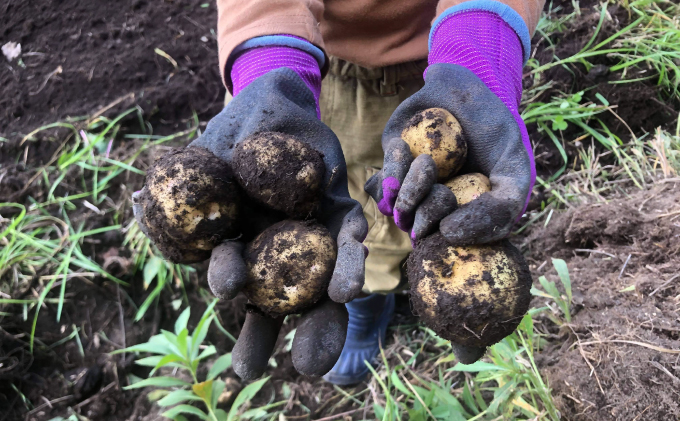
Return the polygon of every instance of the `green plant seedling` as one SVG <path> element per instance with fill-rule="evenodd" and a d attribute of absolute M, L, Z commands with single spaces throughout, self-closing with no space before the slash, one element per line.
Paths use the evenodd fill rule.
<path fill-rule="evenodd" d="M 216 354 L 218 350 L 212 345 L 203 345 L 210 326 L 215 316 L 213 309 L 218 300 L 213 300 L 204 313 L 194 331 L 190 335 L 187 325 L 190 314 L 190 308 L 186 308 L 175 321 L 174 332 L 163 330 L 160 334 L 152 336 L 147 342 L 115 351 L 114 354 L 126 352 L 141 352 L 155 354 L 135 361 L 139 365 L 153 367 L 149 378 L 137 381 L 124 388 L 127 390 L 146 387 L 156 387 L 161 389 L 160 393 L 154 393 L 153 397 L 159 406 L 170 407 L 162 415 L 167 418 L 175 420 L 185 420 L 184 414 L 190 414 L 204 420 L 217 421 L 232 421 L 252 418 L 256 412 L 248 411 L 241 413 L 241 406 L 253 398 L 267 381 L 268 377 L 252 383 L 244 388 L 236 398 L 229 412 L 217 407 L 218 400 L 225 388 L 225 382 L 218 377 L 231 366 L 231 354 L 225 354 L 216 359 L 204 379 L 198 380 L 199 367 L 206 358 Z M 191 375 L 192 383 L 174 377 L 164 376 L 153 376 L 159 369 L 167 366 L 186 371 Z M 192 403 L 202 403 L 203 409 L 192 405 Z"/>

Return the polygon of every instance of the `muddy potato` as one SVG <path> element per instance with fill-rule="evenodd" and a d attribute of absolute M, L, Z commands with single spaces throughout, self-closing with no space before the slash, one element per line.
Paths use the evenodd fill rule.
<path fill-rule="evenodd" d="M 506 240 L 489 245 L 457 247 L 450 246 L 441 234 L 437 233 L 418 244 L 408 261 L 408 271 L 411 302 L 416 313 L 426 325 L 443 338 L 462 345 L 482 348 L 494 344 L 513 332 L 528 309 L 531 298 L 530 291 L 532 282 L 528 267 L 521 253 Z"/>
<path fill-rule="evenodd" d="M 323 226 L 314 222 L 285 220 L 268 228 L 247 245 L 244 256 L 247 267 L 248 281 L 243 291 L 252 304 L 271 316 L 279 316 L 296 312 L 313 304 L 320 299 L 328 287 L 333 271 L 337 254 L 336 244 L 327 229 Z"/>
<path fill-rule="evenodd" d="M 446 110 L 439 108 L 430 108 L 417 114 L 409 120 L 406 127 L 402 132 L 401 137 L 409 146 L 414 158 L 422 154 L 427 154 L 431 155 L 436 165 L 438 180 L 447 180 L 459 170 L 464 163 L 467 153 L 467 145 L 463 137 L 462 129 L 456 118 Z"/>
<path fill-rule="evenodd" d="M 227 164 L 205 149 L 196 147 L 173 150 L 154 162 L 147 173 L 145 186 L 138 199 L 143 207 L 142 219 L 147 228 L 149 236 L 166 258 L 174 262 L 188 263 L 204 260 L 210 256 L 210 251 L 225 239 L 237 236 L 237 222 L 239 214 L 240 200 L 239 189 Z"/>
<path fill-rule="evenodd" d="M 483 193 L 491 191 L 491 187 L 490 180 L 482 174 L 478 173 L 471 173 L 454 177 L 454 178 L 446 182 L 445 185 L 455 194 L 458 206 L 460 206 L 468 203 L 479 197 Z"/>
<path fill-rule="evenodd" d="M 272 132 L 255 134 L 237 145 L 234 151 L 234 169 L 239 183 L 250 197 L 274 210 L 285 212 L 289 217 L 300 218 L 308 217 L 318 206 L 322 190 L 325 167 L 322 154 L 292 136 Z"/>

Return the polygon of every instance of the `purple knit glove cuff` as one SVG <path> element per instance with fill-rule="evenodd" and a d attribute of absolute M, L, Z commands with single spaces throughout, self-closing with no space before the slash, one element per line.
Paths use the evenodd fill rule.
<path fill-rule="evenodd" d="M 289 68 L 297 73 L 311 91 L 315 99 L 318 117 L 320 118 L 319 101 L 321 86 L 321 71 L 317 60 L 310 54 L 299 49 L 286 46 L 272 45 L 248 49 L 235 59 L 231 71 L 231 77 L 233 85 L 233 95 L 235 96 L 255 79 L 273 70 L 283 67 Z"/>
<path fill-rule="evenodd" d="M 496 13 L 485 10 L 470 9 L 450 14 L 437 24 L 430 38 L 430 50 L 428 58 L 428 64 L 446 63 L 459 65 L 468 69 L 481 79 L 492 92 L 497 95 L 511 112 L 520 128 L 523 143 L 529 155 L 531 166 L 531 184 L 522 215 L 525 211 L 536 177 L 534 155 L 526 127 L 519 113 L 519 106 L 522 94 L 523 47 L 517 34 L 509 24 Z"/>

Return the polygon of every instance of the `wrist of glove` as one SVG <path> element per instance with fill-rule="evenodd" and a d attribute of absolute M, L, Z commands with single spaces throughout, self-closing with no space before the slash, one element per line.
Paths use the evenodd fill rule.
<path fill-rule="evenodd" d="M 506 236 L 525 209 L 535 178 L 533 155 L 526 128 L 518 112 L 521 95 L 522 45 L 515 30 L 498 14 L 483 10 L 465 10 L 443 15 L 433 27 L 430 42 L 429 66 L 425 74 L 425 86 L 399 106 L 389 121 L 383 135 L 384 165 L 382 170 L 366 183 L 365 189 L 376 201 L 381 212 L 394 217 L 395 222 L 402 230 L 410 232 L 413 242 L 418 241 L 438 228 L 451 244 L 460 245 L 492 242 Z M 414 158 L 401 134 L 411 117 L 429 108 L 442 108 L 454 115 L 460 124 L 468 148 L 467 159 L 459 174 L 479 172 L 490 178 L 492 190 L 466 206 L 457 207 L 454 195 L 433 176 L 437 171 L 434 161 L 424 154 Z"/>
<path fill-rule="evenodd" d="M 247 41 L 244 46 L 252 45 L 254 46 L 237 54 L 230 71 L 232 91 L 234 96 L 238 95 L 241 91 L 257 78 L 273 70 L 285 67 L 291 69 L 298 75 L 313 94 L 316 106 L 317 115 L 320 119 L 319 99 L 321 88 L 321 67 L 325 59 L 322 51 L 300 38 L 289 35 L 278 35 L 280 36 L 262 37 Z"/>

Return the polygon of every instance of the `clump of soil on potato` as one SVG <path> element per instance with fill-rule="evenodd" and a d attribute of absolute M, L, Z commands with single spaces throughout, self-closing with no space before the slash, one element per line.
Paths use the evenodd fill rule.
<path fill-rule="evenodd" d="M 429 154 L 436 164 L 438 180 L 447 180 L 461 168 L 467 155 L 467 145 L 464 139 L 462 128 L 456 118 L 446 110 L 439 108 L 431 108 L 418 113 L 409 120 L 401 135 L 402 139 L 408 144 L 414 158 L 422 154 Z"/>
<path fill-rule="evenodd" d="M 408 259 L 408 271 L 411 301 L 415 312 L 425 324 L 442 337 L 462 345 L 482 348 L 494 344 L 513 332 L 528 309 L 530 301 L 531 274 L 519 251 L 506 240 L 490 245 L 458 247 L 450 246 L 442 235 L 438 233 L 421 241 Z"/>
<path fill-rule="evenodd" d="M 284 212 L 290 217 L 299 218 L 309 217 L 318 208 L 325 170 L 322 154 L 294 137 L 279 133 L 271 132 L 256 134 L 238 144 L 234 151 L 234 169 L 239 183 L 250 197 L 272 209 Z"/>
<path fill-rule="evenodd" d="M 224 240 L 236 236 L 241 198 L 238 187 L 227 164 L 205 149 L 197 147 L 172 150 L 153 164 L 147 173 L 145 185 L 140 198 L 143 209 L 143 221 L 149 232 L 149 236 L 166 258 L 174 262 L 188 263 L 204 260 L 209 257 L 210 251 Z"/>
<path fill-rule="evenodd" d="M 337 254 L 336 244 L 329 232 L 324 226 L 310 221 L 297 221 L 288 220 L 277 223 L 265 230 L 247 246 L 244 255 L 248 271 L 248 282 L 243 291 L 252 304 L 271 316 L 279 316 L 297 312 L 317 302 L 326 291 L 332 275 Z"/>

